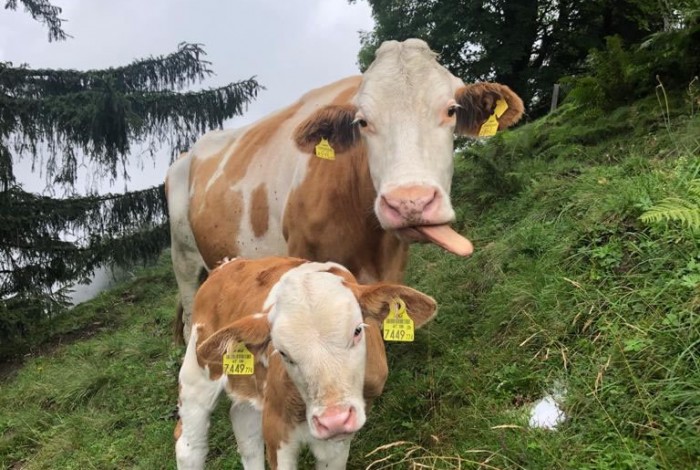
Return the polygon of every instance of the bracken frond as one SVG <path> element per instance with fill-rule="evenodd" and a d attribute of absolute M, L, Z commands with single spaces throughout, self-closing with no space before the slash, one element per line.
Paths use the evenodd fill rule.
<path fill-rule="evenodd" d="M 700 230 L 700 201 L 696 200 L 687 200 L 674 197 L 670 197 L 661 201 L 640 216 L 641 221 L 647 223 L 656 223 L 664 221 L 669 222 L 678 222 L 692 230 Z"/>

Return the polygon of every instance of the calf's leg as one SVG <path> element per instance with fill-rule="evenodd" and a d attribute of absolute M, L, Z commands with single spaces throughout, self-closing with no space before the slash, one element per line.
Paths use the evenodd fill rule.
<path fill-rule="evenodd" d="M 211 413 L 223 388 L 227 376 L 217 380 L 210 380 L 208 369 L 204 369 L 199 366 L 196 355 L 197 329 L 194 327 L 180 372 L 179 414 L 180 418 L 175 432 L 176 438 L 176 454 L 178 470 L 188 470 L 203 469 L 208 449 L 208 434 Z"/>
<path fill-rule="evenodd" d="M 234 402 L 230 409 L 230 417 L 238 448 L 238 452 L 245 470 L 265 470 L 265 460 L 264 445 L 262 431 L 262 413 L 251 404 L 246 402 Z"/>

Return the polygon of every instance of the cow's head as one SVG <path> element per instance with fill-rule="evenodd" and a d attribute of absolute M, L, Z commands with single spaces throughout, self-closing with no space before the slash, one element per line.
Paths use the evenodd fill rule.
<path fill-rule="evenodd" d="M 338 153 L 364 142 L 367 149 L 370 173 L 377 195 L 373 210 L 385 230 L 393 230 L 402 238 L 413 241 L 430 241 L 458 254 L 469 255 L 472 251 L 472 244 L 449 227 L 455 216 L 449 197 L 453 172 L 454 134 L 477 136 L 481 127 L 494 112 L 498 101 L 503 99 L 509 107 L 498 119 L 498 128 L 503 129 L 516 123 L 523 114 L 523 101 L 505 85 L 494 83 L 480 83 L 466 85 L 436 61 L 436 56 L 423 40 L 410 39 L 403 42 L 391 41 L 383 43 L 377 51 L 375 59 L 363 76 L 361 85 L 351 104 L 322 107 L 298 127 L 295 133 L 296 145 L 304 151 L 312 151 L 321 138 L 326 138 Z"/>
<path fill-rule="evenodd" d="M 364 425 L 366 418 L 363 385 L 367 356 L 365 329 L 366 323 L 370 318 L 381 323 L 389 312 L 389 304 L 395 298 L 401 298 L 406 304 L 408 313 L 418 329 L 436 314 L 436 303 L 432 298 L 405 286 L 386 284 L 358 285 L 345 269 L 333 263 L 308 263 L 285 274 L 270 292 L 264 308 L 269 313 L 247 316 L 218 331 L 199 346 L 198 354 L 205 359 L 216 360 L 232 342 L 244 342 L 250 350 L 258 352 L 271 341 L 275 352 L 269 361 L 281 360 L 287 373 L 297 388 L 306 406 L 306 420 L 312 435 L 319 439 L 342 437 L 354 433 Z M 329 265 L 335 266 L 328 272 Z"/>

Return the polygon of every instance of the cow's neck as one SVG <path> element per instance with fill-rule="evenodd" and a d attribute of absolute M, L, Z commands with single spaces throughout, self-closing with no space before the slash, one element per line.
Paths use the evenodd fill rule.
<path fill-rule="evenodd" d="M 409 246 L 381 228 L 373 210 L 373 205 L 376 194 L 370 177 L 365 146 L 361 144 L 344 153 L 338 154 L 333 162 L 312 156 L 309 161 L 305 181 L 291 193 L 283 221 L 284 235 L 288 244 L 288 255 L 319 261 L 332 260 L 345 266 L 363 283 L 385 281 L 402 282 Z"/>

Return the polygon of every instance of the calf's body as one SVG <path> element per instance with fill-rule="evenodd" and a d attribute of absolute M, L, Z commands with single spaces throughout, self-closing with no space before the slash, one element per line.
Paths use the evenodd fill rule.
<path fill-rule="evenodd" d="M 379 330 L 392 302 L 401 298 L 417 328 L 429 321 L 437 310 L 433 299 L 408 287 L 385 283 L 361 285 L 347 269 L 334 263 L 309 262 L 294 258 L 269 257 L 255 260 L 238 259 L 226 263 L 214 270 L 199 290 L 194 301 L 193 329 L 180 373 L 180 419 L 175 431 L 178 468 L 203 468 L 207 452 L 207 434 L 210 414 L 221 392 L 225 392 L 232 401 L 230 416 L 240 455 L 245 469 L 264 469 L 264 446 L 272 469 L 294 469 L 300 447 L 307 444 L 316 458 L 318 468 L 345 469 L 352 436 L 366 421 L 366 401 L 380 392 L 387 375 L 374 373 L 373 362 L 385 363 L 384 348 Z M 244 343 L 255 359 L 254 373 L 248 375 L 225 375 L 222 365 L 222 355 L 229 348 Z"/>

